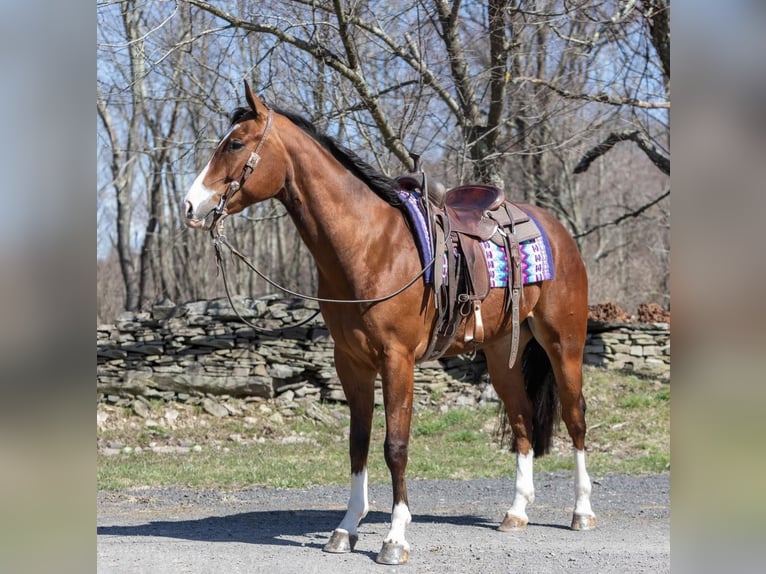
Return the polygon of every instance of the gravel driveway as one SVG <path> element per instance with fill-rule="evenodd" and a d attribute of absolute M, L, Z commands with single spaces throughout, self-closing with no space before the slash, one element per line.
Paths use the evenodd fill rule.
<path fill-rule="evenodd" d="M 376 572 L 446 573 L 651 572 L 670 572 L 670 475 L 666 474 L 636 477 L 622 475 L 594 476 L 593 507 L 598 519 L 598 529 L 582 533 L 569 530 L 573 500 L 573 486 L 570 473 L 540 473 L 536 478 L 536 502 L 528 508 L 530 523 L 525 532 L 503 533 L 496 530 L 512 500 L 513 480 L 430 481 L 408 480 L 410 504 L 414 520 L 406 532 L 412 548 L 408 565 L 394 567 L 377 565 L 374 560 L 387 531 L 391 502 L 391 488 L 388 484 L 370 486 L 370 512 L 359 528 L 360 539 L 354 554 L 329 555 L 320 550 L 344 514 L 348 488 L 333 486 L 296 490 L 257 488 L 227 492 L 174 489 L 138 489 L 117 493 L 98 493 L 98 571 L 104 573 L 302 573 Z"/>

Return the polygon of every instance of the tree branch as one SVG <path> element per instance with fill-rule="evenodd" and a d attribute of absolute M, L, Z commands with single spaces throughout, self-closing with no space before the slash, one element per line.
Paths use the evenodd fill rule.
<path fill-rule="evenodd" d="M 333 4 L 339 27 L 339 33 L 347 55 L 349 66 L 356 71 L 360 71 L 360 66 L 359 57 L 351 35 L 351 31 L 349 25 L 348 18 L 342 6 L 341 0 L 334 0 Z"/>
<path fill-rule="evenodd" d="M 421 77 L 424 84 L 431 87 L 453 113 L 458 123 L 462 125 L 462 118 L 459 105 L 450 94 L 449 90 L 440 83 L 434 74 L 428 67 L 414 44 L 406 33 L 404 37 L 406 48 L 401 42 L 394 39 L 378 26 L 373 25 L 358 18 L 352 14 L 346 14 L 347 21 L 382 41 L 391 52 L 403 60 Z M 315 0 L 295 0 L 299 3 L 327 11 L 332 14 L 331 8 L 320 4 L 315 4 Z"/>
<path fill-rule="evenodd" d="M 576 239 L 584 237 L 598 230 L 606 227 L 620 224 L 623 221 L 629 218 L 633 218 L 637 217 L 650 208 L 665 198 L 669 196 L 670 190 L 668 190 L 655 199 L 633 211 L 624 214 L 609 222 L 599 224 L 586 231 L 572 236 Z"/>
<path fill-rule="evenodd" d="M 527 82 L 538 85 L 542 85 L 553 91 L 562 97 L 568 99 L 588 101 L 616 106 L 621 106 L 625 105 L 645 109 L 670 109 L 670 101 L 658 102 L 651 102 L 634 98 L 626 97 L 614 97 L 603 93 L 594 95 L 581 93 L 574 93 L 564 89 L 540 78 L 532 77 L 519 77 L 512 80 L 516 83 Z"/>
<path fill-rule="evenodd" d="M 374 94 L 370 90 L 361 70 L 348 65 L 338 56 L 320 44 L 307 41 L 269 24 L 252 22 L 238 17 L 216 7 L 204 0 L 182 0 L 187 3 L 212 14 L 228 22 L 233 26 L 248 31 L 268 34 L 309 54 L 318 60 L 323 62 L 349 80 L 361 98 L 380 131 L 386 146 L 408 169 L 412 169 L 413 164 L 406 147 L 396 134 Z M 347 17 L 342 14 L 338 16 L 343 20 Z"/>
<path fill-rule="evenodd" d="M 203 10 L 229 23 L 234 27 L 251 32 L 264 33 L 272 35 L 284 42 L 292 45 L 326 63 L 348 78 L 356 77 L 355 71 L 344 64 L 340 57 L 324 47 L 317 44 L 308 42 L 272 25 L 252 22 L 233 15 L 203 0 L 183 0 L 183 2 Z"/>
<path fill-rule="evenodd" d="M 665 174 L 670 175 L 670 159 L 660 152 L 654 144 L 641 132 L 637 130 L 633 131 L 612 132 L 604 141 L 587 152 L 573 170 L 576 174 L 581 173 L 586 171 L 594 160 L 608 152 L 613 146 L 620 142 L 628 140 L 634 141 L 644 152 L 655 165 L 659 169 Z"/>

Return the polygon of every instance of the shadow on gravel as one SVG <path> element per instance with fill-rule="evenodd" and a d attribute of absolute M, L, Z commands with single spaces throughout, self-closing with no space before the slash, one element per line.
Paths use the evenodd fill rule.
<path fill-rule="evenodd" d="M 302 511 L 291 510 L 238 513 L 224 516 L 213 516 L 189 520 L 165 521 L 156 521 L 135 525 L 99 526 L 96 533 L 100 536 L 148 537 L 162 537 L 205 542 L 238 542 L 251 544 L 301 546 L 322 548 L 328 539 L 334 526 L 340 522 L 344 515 L 343 511 L 309 510 Z M 420 515 L 413 518 L 413 522 L 424 524 L 441 524 L 496 529 L 497 524 L 488 522 L 486 517 L 465 515 L 453 516 Z M 384 532 L 389 526 L 390 513 L 371 511 L 360 525 L 360 533 L 371 527 Z"/>

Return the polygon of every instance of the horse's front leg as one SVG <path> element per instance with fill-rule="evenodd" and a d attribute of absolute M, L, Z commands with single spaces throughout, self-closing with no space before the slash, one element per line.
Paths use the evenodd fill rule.
<path fill-rule="evenodd" d="M 375 561 L 382 564 L 402 564 L 408 562 L 410 546 L 405 537 L 405 531 L 411 520 L 411 515 L 409 510 L 405 474 L 408 457 L 408 446 L 412 413 L 414 374 L 414 357 L 406 351 L 388 351 L 385 355 L 381 373 L 386 420 L 385 459 L 391 474 L 393 490 L 393 505 L 390 530 L 384 540 L 382 548 Z"/>
<path fill-rule="evenodd" d="M 350 423 L 349 450 L 351 466 L 351 490 L 346 514 L 338 527 L 334 530 L 328 543 L 324 547 L 324 551 L 332 553 L 347 553 L 353 550 L 358 540 L 358 524 L 366 515 L 369 509 L 367 483 L 367 460 L 370 441 L 371 425 L 374 407 L 374 384 L 376 373 L 374 369 L 356 363 L 344 353 L 336 348 L 335 355 L 336 370 L 343 387 L 350 409 Z"/>

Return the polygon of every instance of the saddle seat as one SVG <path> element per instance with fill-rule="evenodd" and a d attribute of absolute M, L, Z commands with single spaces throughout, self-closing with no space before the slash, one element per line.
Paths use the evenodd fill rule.
<path fill-rule="evenodd" d="M 498 229 L 498 221 L 488 214 L 497 210 L 505 203 L 505 195 L 503 191 L 496 187 L 480 184 L 472 184 L 458 187 L 451 189 L 446 193 L 445 202 L 445 210 L 448 214 L 451 227 L 451 231 L 477 238 L 481 241 L 485 241 L 494 236 Z"/>
<path fill-rule="evenodd" d="M 503 191 L 497 187 L 480 184 L 473 184 L 456 187 L 449 190 L 446 195 L 445 202 L 447 206 L 456 211 L 465 212 L 474 212 L 493 211 L 502 205 L 505 200 L 505 195 Z"/>

